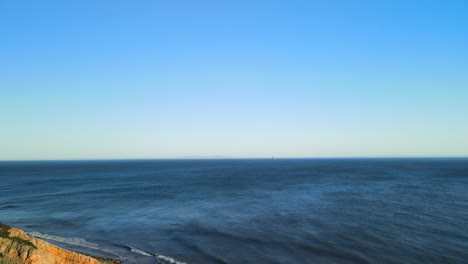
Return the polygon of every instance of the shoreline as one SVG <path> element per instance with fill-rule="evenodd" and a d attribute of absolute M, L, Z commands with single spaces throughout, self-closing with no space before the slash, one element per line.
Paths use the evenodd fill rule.
<path fill-rule="evenodd" d="M 121 264 L 123 261 L 114 259 L 96 256 L 80 252 L 65 249 L 41 239 L 36 238 L 29 235 L 24 231 L 20 229 L 1 223 L 0 224 L 0 263 L 7 264 L 21 264 L 25 263 L 30 264 L 37 264 L 48 263 L 65 264 L 69 263 L 80 264 Z"/>

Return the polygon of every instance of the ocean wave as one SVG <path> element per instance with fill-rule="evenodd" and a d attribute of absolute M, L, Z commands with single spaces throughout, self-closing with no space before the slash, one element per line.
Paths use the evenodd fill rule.
<path fill-rule="evenodd" d="M 85 240 L 86 239 L 72 237 L 68 238 L 53 235 L 45 234 L 38 232 L 34 231 L 32 232 L 28 232 L 29 235 L 36 238 L 54 241 L 70 245 L 96 250 L 103 252 L 108 253 L 115 255 L 119 257 L 122 257 L 122 255 L 118 253 L 114 250 L 102 247 L 95 243 L 90 242 Z"/>
<path fill-rule="evenodd" d="M 148 256 L 155 256 L 154 254 L 150 253 L 144 251 L 130 246 L 125 246 L 128 248 L 133 252 L 141 255 Z"/>
<path fill-rule="evenodd" d="M 157 258 L 158 263 L 163 264 L 187 264 L 184 262 L 180 262 L 176 260 L 173 258 L 167 256 L 161 255 L 156 255 L 156 260 Z"/>
<path fill-rule="evenodd" d="M 132 252 L 145 256 L 152 257 L 156 257 L 156 260 L 161 264 L 186 264 L 185 262 L 181 262 L 171 257 L 159 254 L 148 253 L 148 252 L 129 246 L 125 246 L 128 247 Z"/>
<path fill-rule="evenodd" d="M 58 242 L 70 245 L 99 251 L 112 254 L 119 257 L 122 261 L 124 259 L 131 263 L 140 263 L 136 260 L 134 260 L 123 252 L 117 252 L 120 250 L 115 250 L 99 246 L 97 243 L 90 242 L 84 239 L 80 238 L 73 237 L 67 238 L 53 235 L 45 234 L 38 232 L 34 231 L 32 232 L 28 232 L 29 235 L 36 238 L 52 241 Z M 178 261 L 171 257 L 159 254 L 155 254 L 151 253 L 145 251 L 131 246 L 125 245 L 127 249 L 134 253 L 142 256 L 156 258 L 157 262 L 161 264 L 186 264 L 188 263 Z"/>

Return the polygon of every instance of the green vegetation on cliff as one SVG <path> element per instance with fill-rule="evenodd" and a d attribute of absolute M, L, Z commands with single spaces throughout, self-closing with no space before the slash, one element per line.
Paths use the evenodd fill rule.
<path fill-rule="evenodd" d="M 29 241 L 16 236 L 12 237 L 9 236 L 9 230 L 12 228 L 6 224 L 0 223 L 0 237 L 3 238 L 9 239 L 17 243 L 22 245 L 26 245 L 31 247 L 35 249 L 37 249 L 37 248 L 33 243 Z"/>
<path fill-rule="evenodd" d="M 5 224 L 1 223 L 0 224 L 0 237 L 8 238 L 9 236 L 9 231 L 11 227 Z"/>

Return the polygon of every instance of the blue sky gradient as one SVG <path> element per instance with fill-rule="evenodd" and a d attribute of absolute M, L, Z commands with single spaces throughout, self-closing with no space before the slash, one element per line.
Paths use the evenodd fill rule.
<path fill-rule="evenodd" d="M 171 1 L 7 1 L 0 1 L 0 160 L 33 159 L 156 158 L 225 156 L 230 157 L 321 157 L 468 156 L 468 1 Z"/>

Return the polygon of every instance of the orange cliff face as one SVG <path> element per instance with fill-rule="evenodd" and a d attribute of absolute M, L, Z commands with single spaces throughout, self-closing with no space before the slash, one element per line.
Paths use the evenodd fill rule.
<path fill-rule="evenodd" d="M 120 261 L 103 259 L 98 259 L 88 256 L 63 249 L 41 240 L 28 236 L 24 231 L 0 223 L 0 263 L 3 264 L 101 264 L 120 263 Z"/>

